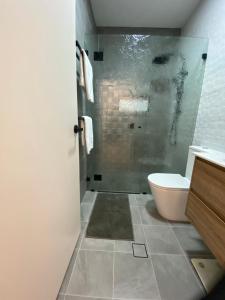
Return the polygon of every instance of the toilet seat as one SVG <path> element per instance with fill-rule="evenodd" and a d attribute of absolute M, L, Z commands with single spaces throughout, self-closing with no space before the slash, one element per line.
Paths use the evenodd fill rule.
<path fill-rule="evenodd" d="M 164 189 L 183 190 L 188 190 L 190 186 L 190 181 L 188 178 L 184 177 L 179 174 L 161 173 L 153 173 L 148 176 L 148 179 L 150 183 L 158 188 Z"/>

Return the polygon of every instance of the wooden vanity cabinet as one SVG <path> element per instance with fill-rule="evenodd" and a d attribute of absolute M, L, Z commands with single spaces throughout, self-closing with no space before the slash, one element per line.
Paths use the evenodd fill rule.
<path fill-rule="evenodd" d="M 225 168 L 219 166 L 196 156 L 192 177 L 186 210 L 186 214 L 190 220 L 199 232 L 206 244 L 224 268 L 225 268 Z"/>

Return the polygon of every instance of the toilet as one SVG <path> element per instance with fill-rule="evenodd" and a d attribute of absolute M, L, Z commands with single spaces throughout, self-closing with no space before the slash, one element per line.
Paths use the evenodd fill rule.
<path fill-rule="evenodd" d="M 184 177 L 179 174 L 161 173 L 154 173 L 149 175 L 148 178 L 149 185 L 153 195 L 159 214 L 166 219 L 173 221 L 189 221 L 185 214 L 186 205 L 187 201 L 190 184 L 195 157 L 194 153 L 199 152 L 206 152 L 206 148 L 198 146 L 190 146 L 188 156 L 185 177 Z"/>

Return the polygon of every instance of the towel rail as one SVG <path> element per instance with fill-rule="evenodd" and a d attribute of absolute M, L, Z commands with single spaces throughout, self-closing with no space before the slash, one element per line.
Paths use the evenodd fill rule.
<path fill-rule="evenodd" d="M 81 52 L 82 51 L 82 47 L 81 47 L 79 42 L 78 41 L 77 39 L 76 41 L 76 46 L 79 50 Z"/>
<path fill-rule="evenodd" d="M 79 56 L 78 52 L 77 54 L 76 52 L 76 57 L 79 61 L 80 60 L 80 55 L 81 55 L 82 55 L 82 48 L 78 40 L 76 40 L 76 46 L 78 49 L 80 53 L 80 54 Z M 85 50 L 85 51 L 88 56 L 88 50 Z"/>

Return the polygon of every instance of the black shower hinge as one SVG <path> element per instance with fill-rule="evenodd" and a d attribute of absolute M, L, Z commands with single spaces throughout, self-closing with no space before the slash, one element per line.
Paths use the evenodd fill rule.
<path fill-rule="evenodd" d="M 205 60 L 207 59 L 207 53 L 203 53 L 202 55 L 202 59 Z"/>
<path fill-rule="evenodd" d="M 94 61 L 103 61 L 104 60 L 104 56 L 103 51 L 95 51 L 94 54 Z"/>
<path fill-rule="evenodd" d="M 102 175 L 100 174 L 94 174 L 94 181 L 102 181 Z"/>

